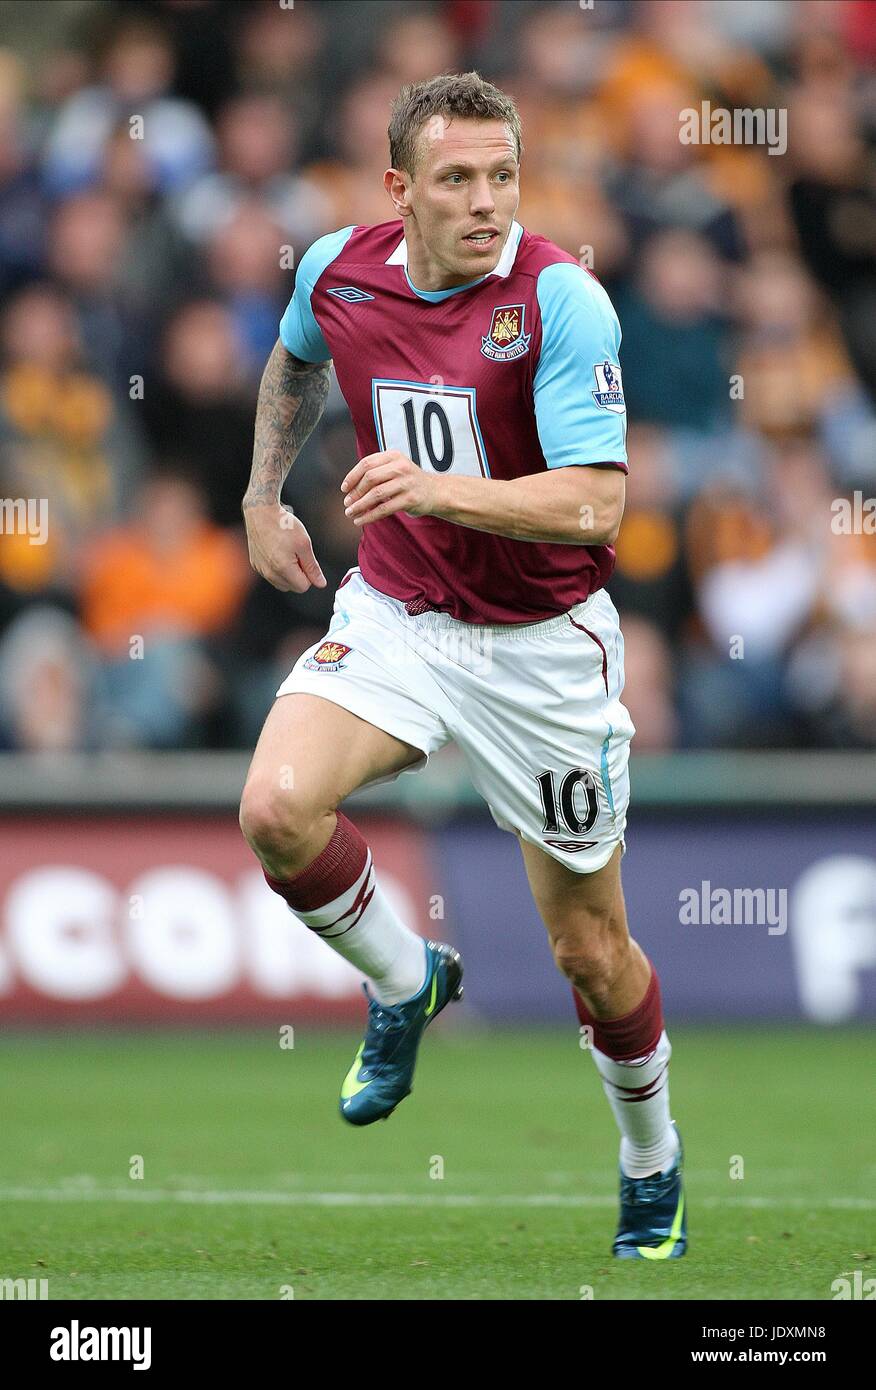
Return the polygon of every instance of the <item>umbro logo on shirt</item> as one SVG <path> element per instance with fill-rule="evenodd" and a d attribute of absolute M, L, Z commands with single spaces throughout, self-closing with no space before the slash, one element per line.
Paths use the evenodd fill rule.
<path fill-rule="evenodd" d="M 368 300 L 373 300 L 375 296 L 356 287 L 353 286 L 329 288 L 326 292 L 349 303 L 353 303 Z"/>

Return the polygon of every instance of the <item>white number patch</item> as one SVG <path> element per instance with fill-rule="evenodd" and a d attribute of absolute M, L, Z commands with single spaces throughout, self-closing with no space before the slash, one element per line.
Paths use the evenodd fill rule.
<path fill-rule="evenodd" d="M 424 383 L 374 379 L 372 384 L 373 406 L 377 438 L 381 450 L 397 449 L 426 471 L 442 473 L 450 472 L 479 477 L 491 477 L 481 430 L 477 418 L 474 388 L 440 386 Z"/>

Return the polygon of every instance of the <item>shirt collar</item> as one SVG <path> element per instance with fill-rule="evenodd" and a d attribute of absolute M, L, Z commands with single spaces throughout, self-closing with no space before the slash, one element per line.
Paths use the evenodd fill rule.
<path fill-rule="evenodd" d="M 454 294 L 474 287 L 489 277 L 504 278 L 509 275 L 513 267 L 523 231 L 522 225 L 513 220 L 500 257 L 496 267 L 486 275 L 461 285 L 438 291 L 423 291 L 413 285 L 407 272 L 408 256 L 407 242 L 404 235 L 385 263 L 389 265 L 400 265 L 404 268 L 406 277 L 411 290 L 420 297 L 431 302 L 438 302 Z"/>

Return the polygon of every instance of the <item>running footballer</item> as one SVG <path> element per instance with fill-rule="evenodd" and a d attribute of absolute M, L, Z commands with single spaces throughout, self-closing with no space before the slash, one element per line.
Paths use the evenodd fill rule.
<path fill-rule="evenodd" d="M 656 969 L 628 932 L 620 875 L 629 792 L 628 751 L 634 728 L 623 702 L 623 638 L 607 589 L 624 503 L 626 418 L 619 360 L 620 327 L 605 289 L 573 257 L 517 221 L 522 143 L 519 115 L 511 99 L 475 73 L 443 75 L 401 90 L 390 117 L 387 222 L 346 227 L 319 239 L 304 255 L 259 392 L 252 474 L 243 504 L 252 563 L 277 588 L 300 592 L 325 582 L 304 524 L 278 500 L 287 472 L 323 412 L 332 361 L 355 427 L 359 454 L 341 483 L 347 514 L 360 532 L 358 561 L 338 586 L 329 631 L 298 658 L 265 723 L 244 790 L 240 822 L 270 885 L 303 923 L 367 977 L 367 1032 L 340 1090 L 340 1114 L 354 1126 L 386 1118 L 409 1093 L 423 1030 L 462 989 L 462 961 L 450 945 L 424 940 L 399 919 L 381 888 L 368 843 L 338 806 L 355 788 L 420 770 L 434 751 L 453 739 L 498 827 L 517 836 L 532 893 L 560 970 L 567 976 L 620 1136 L 620 1214 L 613 1249 L 618 1258 L 678 1259 L 687 1246 L 681 1141 L 669 1109 L 667 1038 Z M 294 765 L 294 790 L 284 790 L 277 768 Z"/>

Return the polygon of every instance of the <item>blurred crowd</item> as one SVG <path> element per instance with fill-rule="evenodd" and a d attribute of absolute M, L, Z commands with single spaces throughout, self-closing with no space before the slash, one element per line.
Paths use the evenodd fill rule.
<path fill-rule="evenodd" d="M 293 469 L 284 495 L 309 528 L 328 588 L 281 595 L 250 572 L 241 520 L 259 378 L 292 288 L 294 260 L 323 232 L 392 215 L 382 184 L 390 103 L 403 82 L 473 66 L 515 96 L 524 122 L 521 221 L 587 263 L 611 293 L 624 331 L 621 355 L 630 418 L 628 500 L 610 592 L 621 613 L 626 642 L 627 696 L 642 751 L 684 747 L 876 747 L 876 520 L 865 506 L 876 492 L 876 7 L 865 0 L 597 0 L 592 9 L 569 0 L 294 0 L 0 0 L 0 499 L 47 499 L 49 524 L 40 539 L 5 521 L 0 534 L 0 749 L 244 747 L 254 742 L 275 690 L 300 651 L 324 633 L 336 584 L 356 558 L 358 532 L 344 517 L 338 483 L 356 459 L 355 437 L 336 386 L 321 424 Z M 708 100 L 713 108 L 787 110 L 788 149 L 680 141 L 679 113 Z M 836 524 L 842 498 L 858 524 Z"/>

